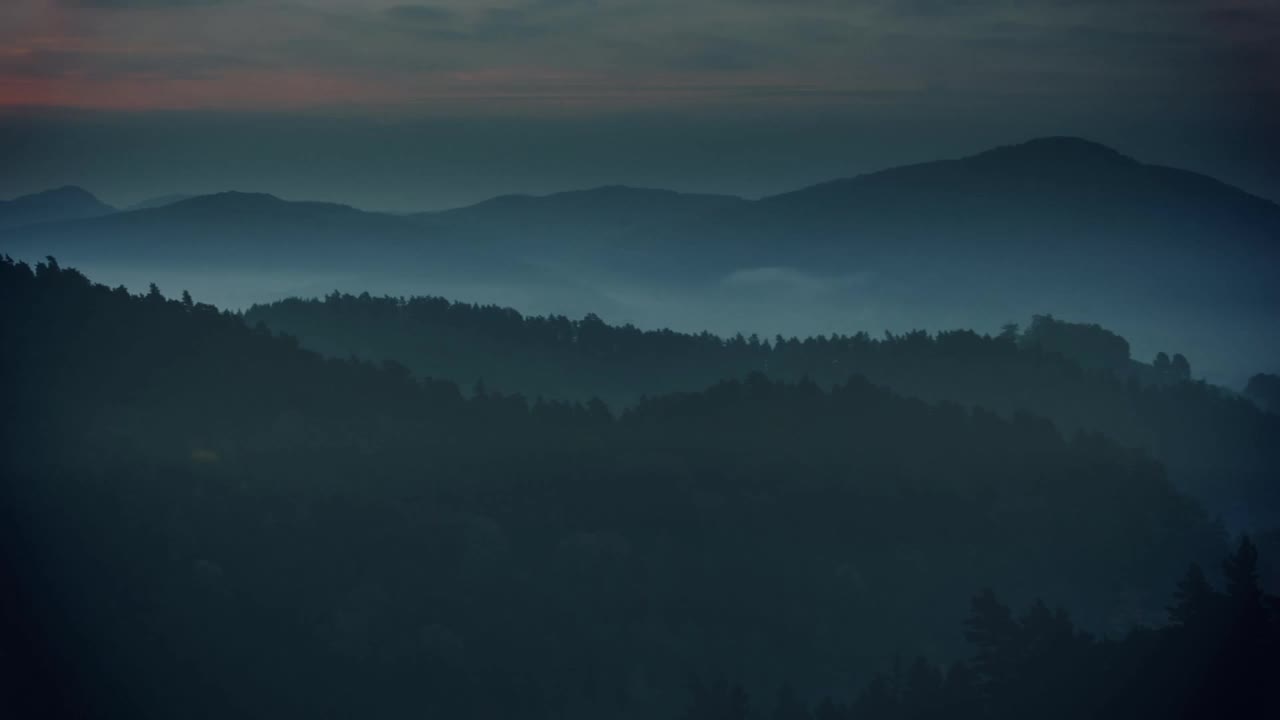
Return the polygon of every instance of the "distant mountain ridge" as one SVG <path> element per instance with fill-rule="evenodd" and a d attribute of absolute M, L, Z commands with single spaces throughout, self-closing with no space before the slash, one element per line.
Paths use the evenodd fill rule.
<path fill-rule="evenodd" d="M 73 220 L 119 212 L 126 213 L 158 209 L 198 201 L 199 205 L 218 204 L 230 211 L 244 209 L 252 202 L 260 209 L 270 206 L 344 207 L 371 215 L 408 217 L 427 222 L 533 222 L 558 220 L 556 213 L 578 213 L 577 218 L 625 224 L 675 218 L 749 208 L 792 208 L 826 206 L 828 210 L 846 211 L 858 208 L 862 192 L 881 200 L 885 193 L 900 190 L 935 192 L 945 190 L 960 196 L 980 194 L 966 180 L 998 178 L 1011 183 L 1038 182 L 1040 191 L 1102 191 L 1142 177 L 1159 178 L 1167 190 L 1209 192 L 1233 205 L 1264 213 L 1280 213 L 1280 205 L 1199 173 L 1143 163 L 1101 144 L 1073 136 L 1036 138 L 1022 143 L 997 147 L 966 157 L 913 164 L 827 181 L 754 200 L 726 194 L 686 193 L 666 189 L 613 185 L 538 195 L 524 194 L 501 195 L 473 204 L 444 210 L 397 214 L 372 212 L 337 203 L 308 201 L 285 201 L 271 194 L 233 191 L 199 195 L 175 194 L 151 198 L 118 211 L 77 186 L 67 186 L 0 202 L 0 226 L 16 225 L 5 216 L 20 207 L 68 207 L 61 216 L 53 213 L 39 221 Z"/>
<path fill-rule="evenodd" d="M 116 209 L 102 202 L 89 192 L 77 186 L 70 185 L 22 196 L 8 201 L 0 201 L 0 229 L 43 223 L 95 217 L 114 213 Z"/>
<path fill-rule="evenodd" d="M 463 208 L 414 216 L 435 230 L 507 250 L 519 250 L 535 243 L 541 252 L 598 253 L 627 269 L 681 254 L 682 265 L 718 272 L 725 266 L 786 266 L 825 270 L 848 265 L 852 256 L 900 254 L 907 246 L 930 252 L 962 252 L 967 260 L 989 248 L 1024 248 L 1032 238 L 1067 249 L 1199 250 L 1207 238 L 1271 252 L 1280 247 L 1280 205 L 1201 174 L 1141 162 L 1098 143 L 1074 137 L 1050 137 L 996 148 L 963 158 L 914 164 L 826 182 L 755 200 L 713 195 L 694 195 L 617 186 L 539 196 L 504 196 Z"/>
<path fill-rule="evenodd" d="M 775 217 L 806 212 L 808 224 L 824 228 L 852 222 L 861 233 L 891 232 L 900 238 L 924 235 L 972 237 L 982 232 L 988 241 L 1003 233 L 1043 231 L 1046 221 L 1058 222 L 1064 230 L 1080 236 L 1131 232 L 1137 226 L 1166 229 L 1161 241 L 1173 240 L 1187 225 L 1231 230 L 1250 242 L 1280 242 L 1280 205 L 1197 173 L 1140 162 L 1102 145 L 1074 137 L 1039 139 L 989 150 L 969 157 L 911 165 L 824 183 L 760 200 L 757 217 Z"/>
<path fill-rule="evenodd" d="M 688 206 L 701 204 L 733 206 L 752 202 L 737 196 L 724 194 L 684 193 L 671 190 L 623 185 L 607 185 L 588 189 L 564 191 L 542 195 L 522 194 L 513 194 L 498 196 L 472 205 L 440 211 L 416 213 L 420 216 L 455 214 L 493 208 L 508 210 L 539 205 L 554 205 L 569 208 L 580 206 L 587 203 L 603 204 L 619 209 L 632 209 L 647 206 L 659 206 L 665 202 L 672 202 Z"/>
<path fill-rule="evenodd" d="M 169 194 L 161 196 L 154 197 L 132 204 L 123 209 L 128 211 L 150 209 L 167 206 L 178 202 L 196 197 L 196 195 L 186 194 Z"/>
<path fill-rule="evenodd" d="M 452 210 L 404 215 L 369 212 L 334 203 L 294 202 L 263 194 L 233 192 L 187 198 L 158 207 L 0 229 L 0 251 L 31 259 L 50 255 L 88 268 L 108 263 L 151 272 L 256 271 L 362 276 L 356 286 L 378 292 L 431 293 L 509 304 L 536 312 L 603 313 L 616 320 L 672 329 L 809 333 L 865 329 L 869 312 L 884 318 L 882 327 L 995 326 L 1039 310 L 1102 322 L 1123 331 L 1140 348 L 1180 346 L 1195 354 L 1205 371 L 1236 387 L 1280 357 L 1280 335 L 1273 320 L 1280 309 L 1280 206 L 1203 175 L 1141 162 L 1100 144 L 1073 137 L 1050 137 L 992 149 L 962 158 L 914 164 L 827 182 L 757 200 L 616 185 L 540 196 L 508 195 Z M 817 315 L 832 319 L 793 328 L 794 321 Z M 281 288 L 252 302 L 280 298 Z M 532 308 L 524 298 L 551 300 Z M 463 276 L 471 289 L 456 290 Z"/>
<path fill-rule="evenodd" d="M 1277 207 L 1275 203 L 1198 173 L 1143 163 L 1112 148 L 1083 138 L 1067 136 L 1057 136 L 1032 139 L 1022 143 L 1000 146 L 968 156 L 906 165 L 824 182 L 764 198 L 763 203 L 788 201 L 807 196 L 816 196 L 835 189 L 844 189 L 877 181 L 921 180 L 932 175 L 938 179 L 951 180 L 950 172 L 962 172 L 974 175 L 999 176 L 1021 180 L 1031 179 L 1055 181 L 1060 189 L 1066 180 L 1096 183 L 1114 173 L 1171 172 L 1187 177 L 1198 177 L 1211 184 L 1254 199 L 1262 204 Z"/>
<path fill-rule="evenodd" d="M 395 216 L 371 213 L 335 203 L 286 201 L 269 194 L 232 191 L 192 197 L 156 207 L 118 212 L 100 217 L 78 219 L 21 229 L 14 237 L 14 245 L 44 245 L 59 254 L 96 260 L 134 258 L 142 262 L 165 260 L 179 264 L 189 260 L 233 265 L 245 263 L 293 263 L 320 256 L 332 259 L 359 249 L 361 243 L 371 249 L 385 243 L 407 243 L 420 239 L 423 232 L 410 221 Z"/>
<path fill-rule="evenodd" d="M 189 213 L 207 213 L 211 215 L 294 213 L 305 210 L 334 214 L 345 214 L 354 213 L 377 215 L 342 204 L 316 201 L 287 201 L 269 193 L 234 191 L 185 197 L 144 211 L 179 216 Z"/>
<path fill-rule="evenodd" d="M 451 220 L 481 218 L 488 221 L 496 220 L 534 222 L 559 221 L 562 213 L 573 213 L 576 221 L 608 221 L 624 226 L 695 215 L 702 213 L 743 207 L 752 201 L 732 195 L 682 193 L 669 190 L 612 185 L 589 189 L 569 191 L 542 195 L 503 195 L 474 205 L 442 211 L 416 214 L 419 219 Z"/>

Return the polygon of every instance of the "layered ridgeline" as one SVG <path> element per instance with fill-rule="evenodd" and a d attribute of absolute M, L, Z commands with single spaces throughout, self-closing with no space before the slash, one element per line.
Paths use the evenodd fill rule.
<path fill-rule="evenodd" d="M 159 201 L 99 218 L 67 213 L 62 221 L 0 228 L 0 251 L 31 261 L 52 255 L 105 279 L 144 289 L 148 281 L 197 290 L 236 308 L 289 295 L 313 295 L 337 287 L 354 287 L 380 294 L 435 294 L 514 305 L 535 312 L 579 316 L 592 312 L 643 327 L 811 335 L 858 327 L 994 327 L 1035 307 L 1119 329 L 1146 357 L 1167 346 L 1194 353 L 1201 373 L 1237 388 L 1280 357 L 1280 334 L 1274 321 L 1280 297 L 1280 206 L 1201 175 L 1140 162 L 1100 145 L 1074 138 L 1045 138 L 956 159 L 888 169 L 757 200 L 614 186 L 535 197 L 510 195 L 455 210 L 399 217 L 330 203 L 288 201 L 267 195 L 236 192 Z"/>
<path fill-rule="evenodd" d="M 20 667 L 84 687 L 45 702 L 114 704 L 134 717 L 189 716 L 193 697 L 207 716 L 659 717 L 679 709 L 689 673 L 726 673 L 762 693 L 789 679 L 808 693 L 846 686 L 902 656 L 954 657 L 967 597 L 987 586 L 1020 606 L 1037 596 L 1075 608 L 1081 624 L 1102 632 L 1163 615 L 1165 599 L 1191 559 L 1209 564 L 1225 552 L 1227 539 L 1196 503 L 1175 491 L 1158 463 L 1095 434 L 1063 436 L 1047 420 L 907 399 L 856 377 L 825 387 L 752 375 L 695 392 L 661 395 L 615 415 L 602 403 L 540 402 L 413 377 L 404 366 L 325 358 L 206 305 L 96 286 L 74 270 L 0 262 L 3 477 L 3 547 L 19 593 L 5 595 L 9 653 L 45 651 Z"/>
<path fill-rule="evenodd" d="M 244 319 L 299 338 L 304 346 L 332 356 L 394 359 L 421 376 L 448 379 L 469 386 L 478 381 L 497 391 L 565 400 L 601 398 L 617 409 L 648 395 L 700 389 L 723 379 L 758 372 L 791 383 L 807 378 L 827 388 L 857 374 L 906 396 L 991 409 L 1007 416 L 1023 410 L 1048 418 L 1065 431 L 1103 432 L 1120 444 L 1145 450 L 1168 465 L 1176 481 L 1238 527 L 1280 528 L 1280 418 L 1230 391 L 1193 379 L 1190 363 L 1182 354 L 1159 352 L 1150 363 L 1135 362 L 1125 339 L 1100 327 L 1036 316 L 1025 331 L 1010 325 L 997 337 L 966 331 L 910 333 L 874 338 L 864 333 L 806 338 L 724 338 L 608 325 L 592 314 L 577 321 L 561 316 L 524 316 L 512 309 L 452 302 L 437 297 L 380 298 L 333 293 L 321 300 L 292 299 L 249 308 Z M 1253 396 L 1261 398 L 1266 380 L 1257 380 Z"/>

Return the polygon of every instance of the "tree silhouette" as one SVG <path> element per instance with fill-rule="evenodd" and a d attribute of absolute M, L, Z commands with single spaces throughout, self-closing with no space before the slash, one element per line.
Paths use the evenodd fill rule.
<path fill-rule="evenodd" d="M 974 657 L 943 668 L 919 658 L 905 670 L 878 674 L 856 692 L 854 702 L 847 709 L 827 695 L 812 704 L 812 718 L 879 720 L 1063 718 L 1203 717 L 1242 718 L 1271 717 L 1279 706 L 1273 690 L 1280 664 L 1280 630 L 1277 600 L 1256 587 L 1256 549 L 1246 536 L 1224 562 L 1225 594 L 1214 589 L 1198 566 L 1192 566 L 1174 594 L 1169 624 L 1158 628 L 1135 627 L 1122 637 L 1102 641 L 1077 632 L 1064 611 L 1051 611 L 1038 600 L 1019 619 L 988 590 L 974 596 L 965 629 L 973 645 Z M 777 717 L 804 717 L 803 702 L 785 687 L 777 705 L 788 709 Z"/>
<path fill-rule="evenodd" d="M 1089 375 L 1064 359 L 966 332 L 789 340 L 779 349 L 599 325 L 585 367 L 650 367 L 685 357 L 715 379 L 691 390 L 661 392 L 621 409 L 596 401 L 512 393 L 476 366 L 465 379 L 484 378 L 477 398 L 451 380 L 426 378 L 406 361 L 320 355 L 295 338 L 204 305 L 96 285 L 73 269 L 0 261 L 0 368 L 5 402 L 0 403 L 0 553 L 23 598 L 13 623 L 50 640 L 63 690 L 124 716 L 207 716 L 675 717 L 682 702 L 680 680 L 691 668 L 732 668 L 745 682 L 710 692 L 707 711 L 739 718 L 786 680 L 841 691 L 823 712 L 846 716 L 860 705 L 902 715 L 959 706 L 969 713 L 1098 716 L 1097 707 L 1162 718 L 1200 697 L 1204 708 L 1259 702 L 1275 625 L 1273 598 L 1248 602 L 1263 564 L 1240 548 L 1229 563 L 1235 591 L 1212 591 L 1215 618 L 1093 641 L 1080 632 L 1159 612 L 1189 560 L 1216 568 L 1227 538 L 1201 506 L 1178 490 L 1161 463 L 1129 442 L 1045 420 L 1012 402 L 991 410 L 900 393 L 873 377 L 817 372 L 836 358 L 942 394 L 976 392 L 988 375 L 1010 375 L 970 399 L 1017 397 L 1014 378 L 1072 403 L 1087 395 L 1120 415 L 1149 414 L 1151 423 L 1265 439 L 1264 413 L 1193 383 L 1131 386 Z M 442 326 L 472 327 L 475 308 L 338 296 L 329 310 L 371 325 L 384 313 L 427 313 Z M 494 328 L 552 348 L 577 331 L 571 320 L 530 324 L 501 312 L 478 312 Z M 974 637 L 975 657 L 959 665 L 902 664 L 875 683 L 838 689 L 831 678 L 870 678 L 901 653 L 961 657 L 964 628 Z M 1075 611 L 1071 619 L 1046 605 L 1016 615 L 1000 599 L 1048 595 Z M 959 598 L 983 584 L 999 590 L 977 598 L 967 626 Z M 1260 606 L 1266 617 L 1240 622 L 1232 608 Z M 1218 679 L 1214 667 L 1232 669 L 1241 684 Z"/>

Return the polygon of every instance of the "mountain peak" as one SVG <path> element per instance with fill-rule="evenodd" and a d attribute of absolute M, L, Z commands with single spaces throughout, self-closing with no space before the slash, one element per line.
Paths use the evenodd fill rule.
<path fill-rule="evenodd" d="M 265 193 L 234 191 L 221 192 L 198 196 L 179 201 L 179 204 L 187 205 L 232 206 L 257 205 L 274 205 L 286 202 L 275 195 Z"/>
<path fill-rule="evenodd" d="M 82 187 L 74 185 L 61 186 L 17 197 L 11 200 L 7 204 L 13 206 L 43 206 L 53 204 L 75 204 L 83 206 L 108 208 L 99 199 L 90 192 Z"/>
<path fill-rule="evenodd" d="M 67 185 L 60 187 L 18 197 L 10 201 L 0 201 L 0 227 L 8 227 L 54 221 L 93 217 L 112 213 L 115 209 L 103 203 L 90 192 L 78 186 Z"/>
<path fill-rule="evenodd" d="M 140 208 L 146 211 L 158 211 L 181 214 L 190 212 L 215 213 L 274 212 L 290 203 L 274 195 L 263 193 L 235 191 L 226 191 L 210 194 L 193 196 L 167 203 L 151 208 Z"/>
<path fill-rule="evenodd" d="M 137 210 L 154 209 L 174 204 L 183 201 L 191 199 L 197 196 L 186 194 L 171 194 L 149 198 L 135 203 L 124 209 L 131 211 Z"/>
<path fill-rule="evenodd" d="M 277 221 L 321 218 L 327 221 L 337 218 L 361 215 L 374 216 L 379 214 L 365 212 L 349 206 L 328 202 L 287 200 L 272 194 L 257 192 L 226 191 L 180 199 L 154 208 L 145 208 L 129 214 L 144 213 L 149 217 L 172 217 L 203 221 L 252 217 Z"/>
<path fill-rule="evenodd" d="M 97 198 L 90 192 L 82 187 L 75 185 L 66 185 L 59 187 L 50 189 L 19 198 L 17 200 L 41 198 L 99 202 Z"/>
<path fill-rule="evenodd" d="M 1105 145 L 1079 137 L 1069 136 L 1048 136 L 1029 140 L 1019 144 L 997 147 L 967 158 L 968 161 L 1005 165 L 1024 165 L 1048 163 L 1074 165 L 1137 165 L 1137 161 Z"/>

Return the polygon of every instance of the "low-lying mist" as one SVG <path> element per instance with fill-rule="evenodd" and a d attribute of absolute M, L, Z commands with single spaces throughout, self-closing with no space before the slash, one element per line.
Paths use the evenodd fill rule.
<path fill-rule="evenodd" d="M 461 302 L 509 307 L 527 315 L 563 315 L 575 320 L 593 313 L 609 324 L 691 333 L 708 332 L 725 337 L 755 334 L 766 339 L 866 332 L 874 336 L 920 329 L 932 332 L 963 328 L 996 335 L 1006 323 L 1027 323 L 1034 314 L 1049 314 L 1074 322 L 1097 322 L 1130 340 L 1133 359 L 1148 362 L 1159 352 L 1182 353 L 1192 360 L 1195 377 L 1238 390 L 1256 373 L 1279 370 L 1280 340 L 1268 314 L 1244 307 L 1234 314 L 1190 301 L 1173 307 L 1156 303 L 1119 303 L 1074 284 L 1023 284 L 1011 293 L 1017 276 L 957 286 L 942 278 L 912 277 L 906 272 L 876 271 L 823 275 L 785 267 L 742 268 L 705 283 L 648 284 L 606 271 L 581 271 L 544 266 L 520 279 L 499 281 L 446 270 L 416 269 L 410 272 L 249 270 L 143 267 L 90 262 L 76 264 L 98 281 L 139 293 L 155 283 L 168 298 L 187 290 L 196 300 L 234 311 L 291 297 L 314 298 L 335 291 L 404 297 L 431 295 Z"/>

